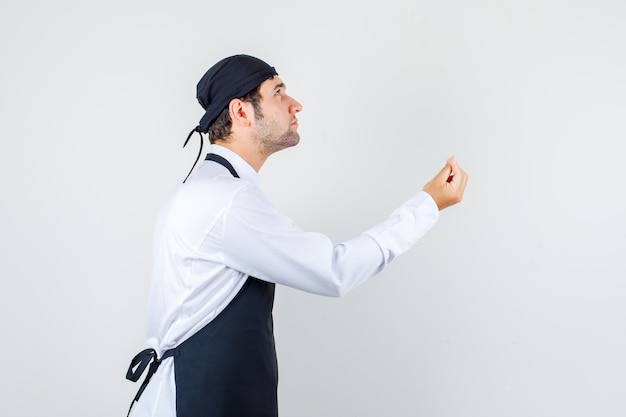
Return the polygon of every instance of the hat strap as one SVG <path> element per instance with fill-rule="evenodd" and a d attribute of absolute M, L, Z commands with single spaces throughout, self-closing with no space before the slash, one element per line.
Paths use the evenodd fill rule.
<path fill-rule="evenodd" d="M 200 137 L 200 146 L 198 154 L 196 159 L 191 169 L 185 178 L 186 179 L 182 182 L 185 183 L 188 178 L 195 167 L 197 163 L 201 156 L 203 147 L 203 137 L 200 126 L 197 126 L 188 134 L 187 138 L 184 143 L 183 148 L 186 146 L 192 136 L 197 131 Z"/>

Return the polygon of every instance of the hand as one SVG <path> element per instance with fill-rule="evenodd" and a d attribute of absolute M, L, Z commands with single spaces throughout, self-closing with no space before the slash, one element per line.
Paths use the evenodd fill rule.
<path fill-rule="evenodd" d="M 451 156 L 447 161 L 443 169 L 430 181 L 424 186 L 423 191 L 427 192 L 433 199 L 436 203 L 439 209 L 442 210 L 452 205 L 459 203 L 462 199 L 468 179 L 468 175 L 460 168 L 454 156 Z"/>

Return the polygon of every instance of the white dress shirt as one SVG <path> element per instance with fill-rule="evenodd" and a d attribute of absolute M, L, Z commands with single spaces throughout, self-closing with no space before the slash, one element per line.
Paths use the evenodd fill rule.
<path fill-rule="evenodd" d="M 325 296 L 342 296 L 379 272 L 394 258 L 407 250 L 437 222 L 439 212 L 433 199 L 423 190 L 396 209 L 388 219 L 349 241 L 335 245 L 323 234 L 303 231 L 290 219 L 280 214 L 261 189 L 257 172 L 235 153 L 219 145 L 210 145 L 208 152 L 220 155 L 230 162 L 240 177 L 235 179 L 226 168 L 214 161 L 203 161 L 186 181 L 174 189 L 158 216 L 153 243 L 153 270 L 148 309 L 147 342 L 161 356 L 165 350 L 176 347 L 210 322 L 228 305 L 242 287 L 249 276 Z M 173 359 L 165 359 L 156 372 L 133 410 L 133 417 L 176 417 L 175 402 L 176 394 Z"/>

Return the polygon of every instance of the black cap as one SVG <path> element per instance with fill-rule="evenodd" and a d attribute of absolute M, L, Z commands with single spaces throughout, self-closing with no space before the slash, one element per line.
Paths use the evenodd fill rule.
<path fill-rule="evenodd" d="M 278 75 L 275 69 L 260 59 L 246 55 L 234 55 L 221 60 L 208 70 L 197 85 L 197 100 L 206 112 L 201 119 L 197 130 L 204 133 L 208 132 L 209 127 L 234 98 L 240 98 L 251 92 L 266 80 L 274 76 Z"/>

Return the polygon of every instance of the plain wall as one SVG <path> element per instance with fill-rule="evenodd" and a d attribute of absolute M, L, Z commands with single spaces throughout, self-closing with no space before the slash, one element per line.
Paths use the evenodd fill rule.
<path fill-rule="evenodd" d="M 280 370 L 281 416 L 462 416 L 467 417 L 626 416 L 626 347 L 625 172 L 622 149 L 626 134 L 626 1 L 463 0 L 362 2 L 318 1 L 20 1 L 0 0 L 0 193 L 0 309 L 2 370 L 0 416 L 122 416 L 139 386 L 123 379 L 131 357 L 143 348 L 152 228 L 159 208 L 169 190 L 186 175 L 197 153 L 197 139 L 182 151 L 182 142 L 203 114 L 195 99 L 195 84 L 215 61 L 237 52 L 255 55 L 275 66 L 293 96 L 304 105 L 300 118 L 301 145 L 272 156 L 261 171 L 263 186 L 279 208 L 306 229 L 324 232 L 339 244 L 375 224 L 424 185 L 453 153 L 471 177 L 463 203 L 443 212 L 434 230 L 381 274 L 341 299 L 323 298 L 279 287 L 274 311 Z"/>

